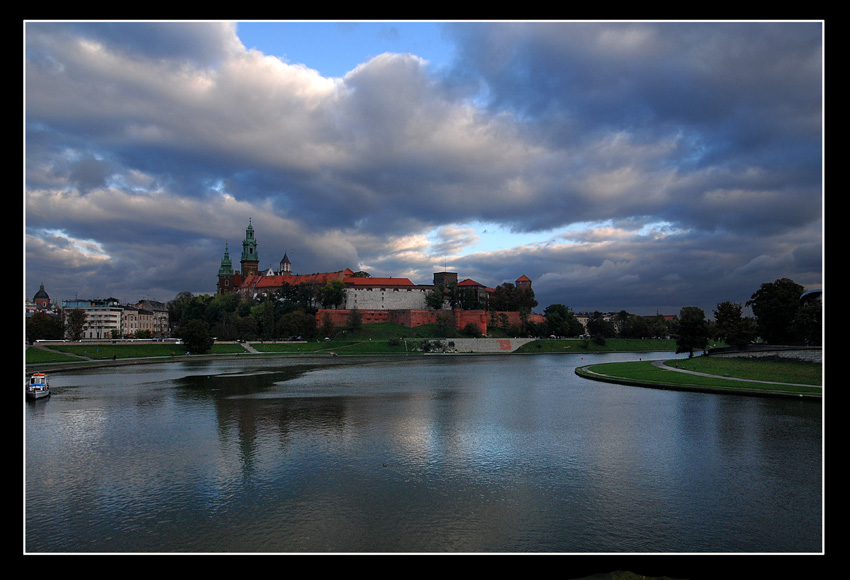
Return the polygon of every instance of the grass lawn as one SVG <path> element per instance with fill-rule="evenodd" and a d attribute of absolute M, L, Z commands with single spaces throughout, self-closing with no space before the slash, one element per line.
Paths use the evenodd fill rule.
<path fill-rule="evenodd" d="M 180 356 L 186 354 L 186 348 L 182 345 L 163 343 L 130 343 L 102 344 L 70 343 L 52 343 L 45 349 L 31 347 L 26 349 L 26 364 L 39 364 L 51 362 L 68 362 L 81 360 L 72 355 L 82 356 L 95 360 L 142 358 Z M 247 352 L 240 344 L 215 344 L 209 353 L 220 354 Z"/>
<path fill-rule="evenodd" d="M 765 380 L 788 383 L 798 383 L 810 385 L 822 386 L 822 364 L 786 360 L 782 361 L 750 359 L 738 359 L 702 356 L 689 359 L 678 360 L 678 368 L 721 376 L 729 376 L 739 378 L 755 380 Z"/>
<path fill-rule="evenodd" d="M 579 375 L 592 377 L 591 372 L 612 379 L 630 382 L 673 386 L 740 390 L 780 393 L 822 395 L 822 364 L 787 361 L 716 359 L 705 357 L 667 361 L 669 367 L 678 363 L 680 369 L 713 374 L 711 378 L 657 367 L 650 361 L 608 363 L 592 365 L 579 370 Z M 787 384 L 755 383 L 750 380 L 767 381 Z M 796 383 L 809 386 L 798 386 L 789 383 Z"/>
<path fill-rule="evenodd" d="M 74 362 L 79 360 L 72 356 L 51 350 L 46 350 L 35 348 L 27 348 L 25 355 L 25 363 L 28 365 L 36 365 L 49 363 L 68 362 Z"/>
<path fill-rule="evenodd" d="M 527 354 L 536 353 L 583 353 L 606 352 L 620 352 L 624 351 L 635 352 L 660 351 L 675 351 L 677 342 L 673 339 L 625 339 L 611 338 L 605 340 L 605 344 L 598 344 L 592 340 L 582 339 L 543 339 L 526 344 L 514 352 Z"/>

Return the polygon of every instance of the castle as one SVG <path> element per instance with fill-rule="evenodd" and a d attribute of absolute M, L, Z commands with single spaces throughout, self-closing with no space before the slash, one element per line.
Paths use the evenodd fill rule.
<path fill-rule="evenodd" d="M 415 284 L 407 278 L 374 278 L 364 273 L 357 273 L 349 268 L 334 272 L 307 274 L 292 274 L 292 264 L 285 252 L 277 271 L 272 268 L 261 270 L 254 229 L 250 221 L 242 245 L 239 271 L 234 270 L 227 245 L 219 267 L 216 294 L 234 293 L 251 298 L 272 295 L 285 287 L 304 285 L 320 288 L 337 279 L 343 287 L 343 301 L 329 309 L 318 303 L 317 321 L 329 317 L 334 324 L 345 324 L 351 310 L 359 310 L 363 324 L 382 322 L 395 322 L 409 327 L 436 322 L 438 314 L 442 311 L 450 311 L 454 316 L 455 327 L 463 330 L 469 323 L 475 326 L 485 335 L 487 331 L 488 319 L 494 314 L 488 311 L 492 296 L 496 291 L 470 279 L 459 281 L 456 272 L 439 272 L 434 274 L 433 283 L 425 285 Z M 436 290 L 455 292 L 455 296 L 463 295 L 471 308 L 463 308 L 446 300 L 440 309 L 429 306 L 429 295 Z M 522 275 L 516 282 L 516 288 L 531 292 L 531 279 Z M 503 321 L 506 317 L 511 325 L 520 322 L 519 312 L 499 312 Z M 540 322 L 543 316 L 531 314 L 532 320 Z"/>

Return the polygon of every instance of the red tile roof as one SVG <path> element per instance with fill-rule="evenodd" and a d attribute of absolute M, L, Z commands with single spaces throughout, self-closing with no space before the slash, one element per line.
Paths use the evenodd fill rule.
<path fill-rule="evenodd" d="M 349 277 L 342 280 L 346 285 L 357 286 L 413 286 L 414 284 L 407 278 L 389 278 L 355 277 Z"/>
<path fill-rule="evenodd" d="M 252 275 L 247 277 L 243 280 L 242 287 L 263 288 L 272 288 L 281 287 L 287 284 L 294 286 L 302 284 L 317 285 L 323 285 L 333 279 L 344 280 L 351 276 L 354 272 L 348 268 L 343 271 L 297 275 L 295 274 L 288 274 L 269 276 L 259 275 Z"/>
<path fill-rule="evenodd" d="M 484 285 L 477 282 L 471 279 L 466 279 L 458 283 L 458 286 L 475 286 L 484 287 Z"/>

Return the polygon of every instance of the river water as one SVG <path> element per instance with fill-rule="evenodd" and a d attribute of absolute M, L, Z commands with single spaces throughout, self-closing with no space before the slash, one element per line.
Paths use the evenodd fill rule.
<path fill-rule="evenodd" d="M 597 362 L 674 357 L 671 353 L 595 355 L 474 356 L 338 359 L 257 358 L 148 364 L 51 374 L 52 397 L 25 405 L 25 551 L 29 553 L 267 553 L 436 553 L 730 553 L 816 553 L 822 551 L 822 408 L 819 402 L 665 391 L 599 383 L 575 376 L 574 367 Z"/>

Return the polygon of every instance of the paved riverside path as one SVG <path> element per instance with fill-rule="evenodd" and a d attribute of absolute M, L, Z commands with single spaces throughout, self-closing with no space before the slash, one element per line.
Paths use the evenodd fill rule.
<path fill-rule="evenodd" d="M 819 385 L 804 384 L 796 383 L 789 383 L 773 381 L 768 381 L 716 375 L 683 369 L 682 369 L 664 364 L 668 361 L 654 361 L 652 364 L 657 367 L 672 371 L 713 378 L 738 381 L 759 383 L 808 387 L 818 387 Z"/>

